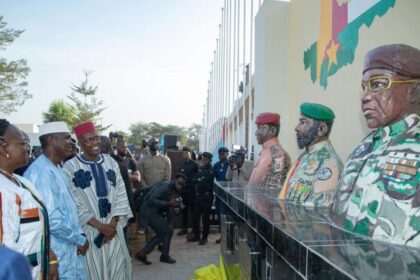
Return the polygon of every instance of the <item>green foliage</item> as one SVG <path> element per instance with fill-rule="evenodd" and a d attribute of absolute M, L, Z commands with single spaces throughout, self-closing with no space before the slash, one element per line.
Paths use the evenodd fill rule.
<path fill-rule="evenodd" d="M 147 140 L 152 137 L 159 139 L 161 134 L 173 134 L 178 135 L 178 139 L 181 146 L 188 146 L 195 150 L 198 150 L 198 140 L 201 126 L 197 124 L 194 124 L 187 128 L 174 125 L 162 125 L 158 123 L 154 122 L 148 123 L 140 122 L 129 125 L 129 135 L 128 140 L 130 144 L 134 144 L 138 147 L 140 147 L 143 139 Z"/>
<path fill-rule="evenodd" d="M 109 128 L 111 125 L 106 126 L 102 126 L 99 122 L 101 113 L 106 109 L 102 100 L 97 99 L 94 95 L 96 94 L 98 87 L 89 86 L 88 83 L 89 76 L 92 72 L 84 71 L 85 78 L 79 86 L 75 85 L 71 86 L 72 92 L 68 97 L 73 103 L 71 106 L 75 109 L 75 124 L 90 121 L 94 121 L 97 131 L 101 132 Z M 82 101 L 78 95 L 81 95 L 85 98 Z"/>
<path fill-rule="evenodd" d="M 61 121 L 65 122 L 69 128 L 71 130 L 76 123 L 76 117 L 75 110 L 72 106 L 67 104 L 62 100 L 56 100 L 51 103 L 48 109 L 48 111 L 43 113 L 43 121 L 44 123 L 48 122 Z"/>
<path fill-rule="evenodd" d="M 25 59 L 22 59 L 14 61 L 8 61 L 4 58 L 0 57 L 0 112 L 7 114 L 16 111 L 16 107 L 23 105 L 26 100 L 32 97 L 28 92 L 26 88 L 28 84 L 27 85 L 26 79 L 30 70 Z M 6 28 L 7 23 L 4 21 L 2 16 L 0 16 L 0 50 L 5 50 L 7 46 L 13 43 L 24 31 L 22 30 L 15 30 L 10 28 Z"/>
<path fill-rule="evenodd" d="M 141 147 L 142 141 L 143 139 L 147 139 L 150 138 L 148 131 L 149 126 L 147 123 L 141 122 L 136 122 L 138 123 L 131 124 L 129 127 L 130 134 L 129 135 L 128 140 L 130 144 L 134 144 L 138 147 Z"/>
<path fill-rule="evenodd" d="M 193 149 L 198 151 L 199 149 L 199 137 L 201 133 L 202 127 L 201 125 L 194 123 L 188 128 L 188 138 L 187 145 Z"/>

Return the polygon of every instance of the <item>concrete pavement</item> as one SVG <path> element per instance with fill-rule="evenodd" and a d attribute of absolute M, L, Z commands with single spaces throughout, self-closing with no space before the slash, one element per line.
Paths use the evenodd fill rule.
<path fill-rule="evenodd" d="M 133 258 L 133 279 L 150 280 L 185 280 L 189 279 L 197 268 L 211 264 L 219 265 L 220 244 L 215 244 L 215 240 L 221 235 L 212 228 L 211 229 L 207 244 L 199 247 L 198 242 L 191 243 L 186 241 L 186 235 L 179 237 L 175 234 L 180 230 L 178 229 L 174 230 L 174 235 L 172 239 L 170 254 L 177 262 L 173 265 L 159 262 L 160 253 L 156 248 L 152 253 L 148 255 L 148 260 L 153 263 L 150 265 L 145 265 Z"/>

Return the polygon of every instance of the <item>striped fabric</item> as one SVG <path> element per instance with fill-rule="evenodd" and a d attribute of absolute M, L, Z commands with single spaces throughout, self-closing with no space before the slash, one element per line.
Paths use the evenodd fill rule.
<path fill-rule="evenodd" d="M 2 242 L 10 248 L 27 256 L 32 265 L 32 275 L 33 279 L 46 279 L 48 263 L 48 248 L 49 244 L 48 227 L 48 215 L 42 202 L 29 181 L 22 177 L 15 175 L 16 180 L 20 183 L 18 187 L 4 176 L 0 174 L 1 211 Z"/>

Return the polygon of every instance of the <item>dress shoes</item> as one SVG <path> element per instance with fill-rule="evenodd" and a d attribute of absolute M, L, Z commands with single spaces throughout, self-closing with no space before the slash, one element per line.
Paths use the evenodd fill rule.
<path fill-rule="evenodd" d="M 199 240 L 199 245 L 205 245 L 207 242 L 207 238 L 203 238 Z"/>
<path fill-rule="evenodd" d="M 178 235 L 176 236 L 181 236 L 187 234 L 188 234 L 188 230 L 185 228 L 184 228 L 176 234 Z"/>
<path fill-rule="evenodd" d="M 167 264 L 172 264 L 176 263 L 176 260 L 175 260 L 168 255 L 161 255 L 160 258 L 160 262 L 169 263 Z"/>
<path fill-rule="evenodd" d="M 199 236 L 195 236 L 194 234 L 189 234 L 187 237 L 187 242 L 196 242 L 200 240 Z"/>
<path fill-rule="evenodd" d="M 137 253 L 135 256 L 135 258 L 141 262 L 146 265 L 150 265 L 153 263 L 147 260 L 147 256 L 145 254 Z"/>

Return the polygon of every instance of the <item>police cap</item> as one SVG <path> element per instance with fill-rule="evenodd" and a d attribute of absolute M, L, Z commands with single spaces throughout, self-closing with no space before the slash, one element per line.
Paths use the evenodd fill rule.
<path fill-rule="evenodd" d="M 210 159 L 211 160 L 213 156 L 211 153 L 207 152 L 203 152 L 202 157 L 205 158 Z"/>

